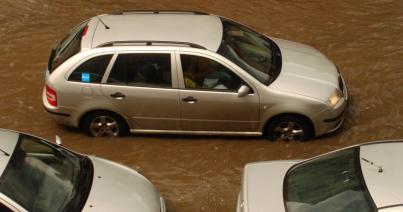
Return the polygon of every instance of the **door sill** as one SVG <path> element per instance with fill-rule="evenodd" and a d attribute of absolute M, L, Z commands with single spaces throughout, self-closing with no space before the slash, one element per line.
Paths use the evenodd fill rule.
<path fill-rule="evenodd" d="M 244 132 L 224 131 L 195 131 L 175 130 L 150 130 L 137 129 L 133 130 L 130 130 L 131 133 L 146 134 L 175 134 L 194 135 L 231 135 L 250 136 L 260 136 L 263 134 L 260 132 Z"/>

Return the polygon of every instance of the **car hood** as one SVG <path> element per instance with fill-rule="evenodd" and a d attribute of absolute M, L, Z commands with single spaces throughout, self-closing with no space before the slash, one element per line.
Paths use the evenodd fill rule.
<path fill-rule="evenodd" d="M 247 164 L 245 167 L 243 179 L 243 191 L 242 195 L 244 211 L 247 212 L 274 211 L 278 212 L 285 211 L 283 195 L 283 186 L 284 178 L 289 168 L 299 161 L 271 161 L 269 162 L 260 162 Z"/>
<path fill-rule="evenodd" d="M 282 56 L 282 68 L 279 76 L 269 87 L 310 97 L 326 102 L 330 96 L 338 86 L 338 81 L 339 75 L 336 66 L 325 56 L 320 52 L 314 48 L 303 44 L 298 43 L 275 38 L 270 38 L 279 46 Z"/>
<path fill-rule="evenodd" d="M 403 141 L 392 141 L 388 142 L 382 142 L 366 145 L 362 145 L 360 148 L 360 160 L 361 168 L 364 180 L 370 194 L 375 204 L 378 208 L 387 207 L 393 205 L 398 205 L 402 204 L 403 194 L 403 168 L 401 164 L 403 148 Z M 382 171 L 380 173 L 378 166 L 382 167 Z M 371 162 L 364 161 L 364 159 L 365 159 Z"/>
<path fill-rule="evenodd" d="M 134 170 L 111 161 L 92 156 L 90 158 L 94 167 L 94 173 L 93 182 L 89 196 L 85 205 L 82 211 L 123 211 L 142 212 L 146 211 L 151 212 L 160 212 L 160 197 L 159 193 L 153 185 L 144 177 Z"/>

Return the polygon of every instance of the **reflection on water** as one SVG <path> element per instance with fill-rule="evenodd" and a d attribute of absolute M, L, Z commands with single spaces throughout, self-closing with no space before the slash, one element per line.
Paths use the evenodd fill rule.
<path fill-rule="evenodd" d="M 395 0 L 329 1 L 317 0 L 309 1 L 295 0 L 277 1 L 273 0 L 261 1 L 176 1 L 133 1 L 128 0 L 114 1 L 99 0 L 66 2 L 61 0 L 1 0 L 0 5 L 0 127 L 25 131 L 51 139 L 57 134 L 63 138 L 65 145 L 83 153 L 93 154 L 123 163 L 137 169 L 155 184 L 166 199 L 168 211 L 234 211 L 237 193 L 240 187 L 240 175 L 244 164 L 253 161 L 304 158 L 345 146 L 372 140 L 403 137 L 403 38 L 403 1 Z M 90 139 L 75 130 L 56 125 L 42 109 L 41 96 L 44 81 L 44 72 L 51 47 L 71 28 L 81 21 L 94 15 L 113 11 L 150 8 L 167 9 L 198 10 L 223 15 L 240 21 L 268 35 L 305 43 L 316 47 L 334 61 L 345 78 L 350 92 L 350 103 L 347 113 L 347 120 L 340 132 L 305 143 L 272 143 L 259 138 L 172 136 L 131 136 L 126 138 L 108 139 Z"/>

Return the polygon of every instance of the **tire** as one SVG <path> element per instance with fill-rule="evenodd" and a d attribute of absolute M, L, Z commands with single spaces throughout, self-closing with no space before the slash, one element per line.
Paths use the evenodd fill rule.
<path fill-rule="evenodd" d="M 265 130 L 265 134 L 268 139 L 272 141 L 305 141 L 313 137 L 313 131 L 311 126 L 309 122 L 303 118 L 296 116 L 283 116 L 273 119 L 268 125 Z"/>
<path fill-rule="evenodd" d="M 89 114 L 84 117 L 83 122 L 82 128 L 87 135 L 91 137 L 103 137 L 107 136 L 114 137 L 121 137 L 125 136 L 129 134 L 129 129 L 124 119 L 117 115 L 113 113 L 105 111 L 101 111 L 99 112 L 93 112 Z"/>

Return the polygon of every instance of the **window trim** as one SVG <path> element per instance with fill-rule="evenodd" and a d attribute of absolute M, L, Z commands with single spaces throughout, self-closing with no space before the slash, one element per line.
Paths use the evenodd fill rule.
<path fill-rule="evenodd" d="M 7 207 L 11 210 L 14 211 L 22 212 L 23 211 L 27 211 L 26 209 L 21 206 L 13 200 L 4 194 L 2 193 L 0 193 L 0 203 Z"/>
<path fill-rule="evenodd" d="M 177 67 L 175 66 L 174 51 L 168 50 L 151 50 L 153 51 L 147 50 L 124 50 L 122 51 L 115 51 L 113 56 L 107 68 L 101 81 L 101 84 L 111 86 L 121 86 L 137 88 L 147 88 L 166 89 L 177 89 L 178 87 L 177 71 Z M 114 65 L 119 54 L 166 54 L 170 55 L 171 73 L 171 87 L 144 86 L 129 85 L 121 84 L 108 84 L 107 81 Z"/>
<path fill-rule="evenodd" d="M 183 51 L 175 51 L 175 56 L 177 67 L 178 77 L 179 89 L 181 90 L 194 91 L 211 92 L 218 93 L 216 92 L 223 93 L 232 93 L 237 95 L 238 91 L 231 90 L 227 90 L 202 88 L 186 88 L 184 81 L 183 72 L 182 68 L 181 55 L 190 55 L 202 57 L 212 60 L 224 66 L 225 67 L 234 74 L 240 78 L 247 87 L 249 87 L 251 92 L 247 95 L 253 95 L 257 93 L 255 88 L 252 83 L 251 83 L 236 70 L 237 69 L 230 64 L 229 64 L 225 61 L 211 55 L 197 52 Z"/>

